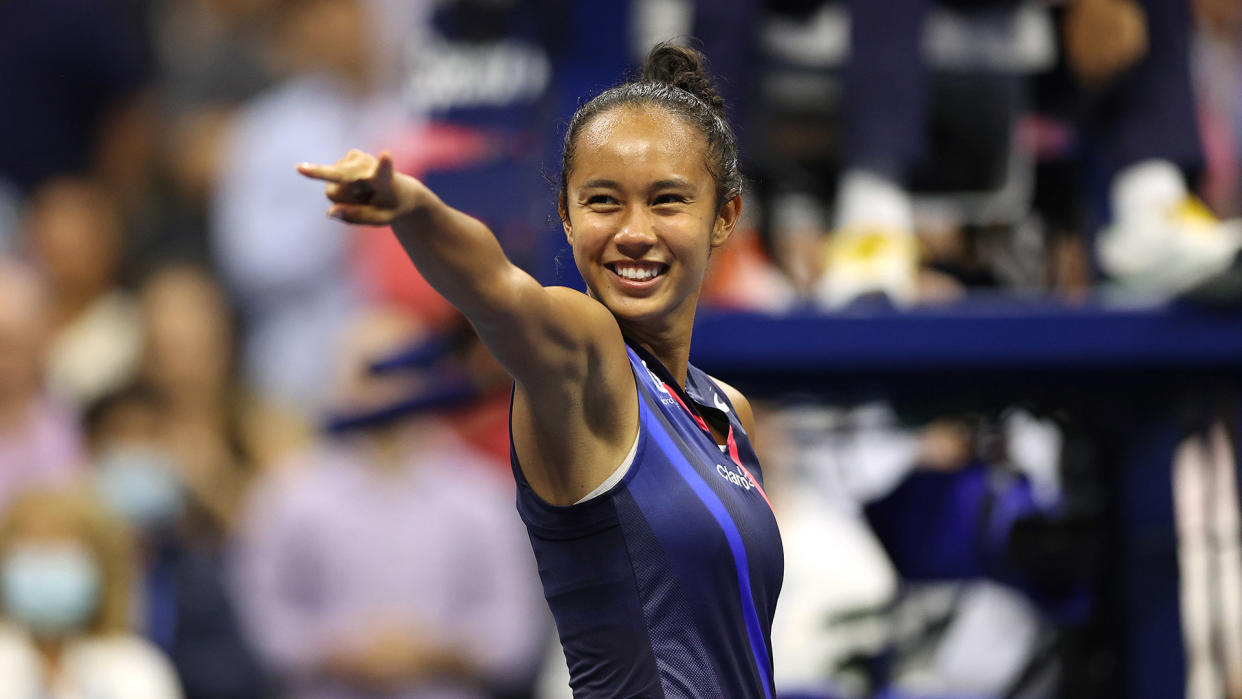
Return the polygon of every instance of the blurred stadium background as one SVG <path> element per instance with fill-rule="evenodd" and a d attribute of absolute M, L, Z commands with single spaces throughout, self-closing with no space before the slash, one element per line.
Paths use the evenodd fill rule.
<path fill-rule="evenodd" d="M 0 0 L 0 698 L 568 697 L 564 666 L 513 500 L 506 430 L 509 383 L 461 318 L 421 280 L 386 230 L 351 229 L 326 217 L 321 189 L 295 175 L 297 161 L 331 162 L 351 148 L 392 150 L 399 166 L 493 228 L 512 259 L 548 283 L 581 286 L 554 214 L 563 127 L 577 104 L 631 72 L 656 41 L 688 41 L 709 57 L 742 144 L 747 179 L 745 229 L 714 256 L 691 361 L 746 391 L 759 405 L 758 445 L 785 542 L 786 577 L 773 635 L 777 688 L 782 697 L 1242 697 L 1242 530 L 1237 489 L 1242 361 L 1242 227 L 1242 4 L 1234 0 L 617 0 Z"/>

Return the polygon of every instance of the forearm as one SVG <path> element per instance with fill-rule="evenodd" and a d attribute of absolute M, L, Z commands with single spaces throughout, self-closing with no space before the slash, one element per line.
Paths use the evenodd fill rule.
<path fill-rule="evenodd" d="M 408 256 L 431 286 L 478 326 L 493 326 L 513 317 L 513 308 L 524 285 L 537 286 L 536 282 L 509 261 L 493 233 L 480 221 L 447 205 L 429 190 L 411 182 L 401 183 L 418 189 L 418 206 L 393 221 L 392 229 Z"/>

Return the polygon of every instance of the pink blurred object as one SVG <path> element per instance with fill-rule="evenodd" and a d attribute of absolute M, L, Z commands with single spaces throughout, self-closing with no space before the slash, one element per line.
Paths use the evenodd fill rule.
<path fill-rule="evenodd" d="M 31 487 L 64 484 L 70 482 L 82 469 L 85 457 L 77 425 L 68 412 L 46 399 L 40 399 L 33 404 L 23 424 L 19 426 L 0 426 L 0 512 L 11 498 L 23 490 Z"/>
<path fill-rule="evenodd" d="M 1019 144 L 1023 151 L 1029 154 L 1038 161 L 1047 161 L 1065 157 L 1076 145 L 1077 135 L 1074 129 L 1065 123 L 1049 117 L 1031 114 L 1022 117 L 1016 126 Z"/>
<path fill-rule="evenodd" d="M 1204 200 L 1215 213 L 1223 218 L 1231 218 L 1239 215 L 1239 169 L 1242 165 L 1238 159 L 1236 135 L 1232 132 L 1230 122 L 1222 115 L 1207 109 L 1200 109 L 1199 120 L 1204 147 L 1206 167 L 1201 186 L 1201 193 Z"/>

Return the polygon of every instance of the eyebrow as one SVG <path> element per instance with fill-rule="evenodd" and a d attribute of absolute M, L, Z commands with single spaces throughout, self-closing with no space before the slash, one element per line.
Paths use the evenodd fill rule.
<path fill-rule="evenodd" d="M 680 178 L 674 178 L 655 181 L 652 185 L 650 189 L 663 189 L 668 188 L 689 189 L 693 189 L 694 185 L 687 180 Z"/>
<path fill-rule="evenodd" d="M 693 184 L 687 180 L 680 178 L 672 178 L 668 179 L 664 179 L 653 182 L 649 188 L 653 190 L 666 188 L 693 189 Z M 583 182 L 580 189 L 600 188 L 621 189 L 620 184 L 616 181 L 605 179 L 594 179 Z"/>
<path fill-rule="evenodd" d="M 602 179 L 592 179 L 582 184 L 580 188 L 606 188 L 619 189 L 620 187 L 618 183 L 612 180 Z"/>

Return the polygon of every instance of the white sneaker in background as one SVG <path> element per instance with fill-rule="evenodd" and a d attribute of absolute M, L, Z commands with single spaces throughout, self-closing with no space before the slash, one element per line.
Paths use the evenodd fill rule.
<path fill-rule="evenodd" d="M 830 309 L 842 308 L 865 296 L 882 294 L 896 307 L 906 307 L 914 304 L 918 296 L 918 244 L 913 234 L 907 230 L 863 227 L 852 227 L 836 231 L 826 242 L 824 272 L 816 286 L 816 296 L 821 305 Z"/>
<path fill-rule="evenodd" d="M 841 308 L 867 295 L 884 295 L 893 305 L 901 307 L 912 305 L 918 297 L 918 244 L 913 234 L 912 204 L 908 193 L 897 183 L 886 177 L 861 169 L 851 169 L 842 174 L 838 190 L 836 230 L 825 243 L 823 273 L 816 285 L 815 296 L 822 306 L 832 309 Z"/>
<path fill-rule="evenodd" d="M 1148 161 L 1128 168 L 1115 178 L 1112 195 L 1114 221 L 1100 233 L 1097 244 L 1101 267 L 1114 280 L 1137 291 L 1173 295 L 1183 292 L 1229 268 L 1242 248 L 1242 221 L 1217 219 L 1201 202 L 1187 191 L 1182 175 L 1172 164 L 1164 161 Z"/>

